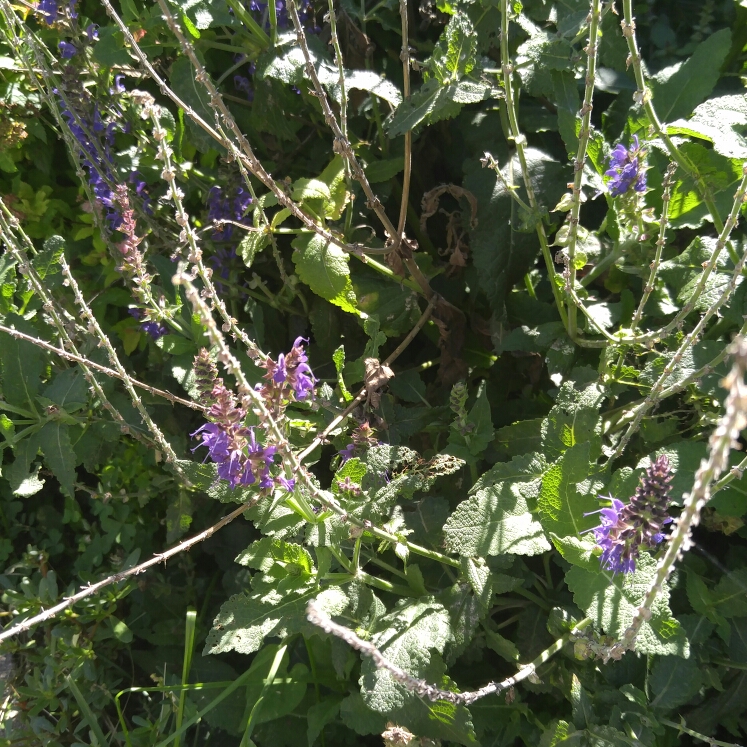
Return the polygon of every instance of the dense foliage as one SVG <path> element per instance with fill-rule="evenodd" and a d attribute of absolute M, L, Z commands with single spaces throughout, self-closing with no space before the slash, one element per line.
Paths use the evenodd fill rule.
<path fill-rule="evenodd" d="M 120 0 L 0 0 L 0 427 L 3 453 L 0 499 L 0 745 L 258 745 L 619 745 L 730 744 L 747 734 L 747 480 L 736 437 L 744 423 L 744 350 L 730 341 L 747 330 L 747 238 L 741 220 L 747 187 L 747 3 L 517 0 L 300 0 Z M 18 630 L 14 627 L 59 603 L 62 609 Z M 84 587 L 124 572 L 91 594 Z M 148 571 L 126 573 L 155 555 Z"/>

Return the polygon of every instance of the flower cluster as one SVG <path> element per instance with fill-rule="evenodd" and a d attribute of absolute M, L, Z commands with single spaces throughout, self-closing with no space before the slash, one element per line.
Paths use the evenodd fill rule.
<path fill-rule="evenodd" d="M 255 428 L 242 425 L 247 412 L 238 406 L 233 395 L 225 386 L 221 378 L 217 378 L 217 370 L 207 351 L 203 349 L 196 357 L 194 365 L 197 387 L 205 401 L 211 405 L 207 416 L 212 420 L 190 435 L 201 440 L 200 446 L 207 446 L 209 458 L 218 465 L 217 473 L 219 478 L 227 481 L 233 487 L 255 485 L 261 489 L 271 489 L 276 482 L 289 490 L 293 490 L 293 480 L 287 480 L 283 477 L 273 478 L 270 472 L 277 447 L 264 445 L 256 441 Z"/>
<path fill-rule="evenodd" d="M 247 189 L 241 185 L 231 189 L 225 189 L 219 186 L 212 186 L 208 193 L 208 219 L 212 221 L 232 220 L 239 221 L 243 219 L 252 202 L 252 198 Z M 213 239 L 230 240 L 233 234 L 233 226 L 229 224 L 222 224 L 218 223 L 213 234 Z"/>
<path fill-rule="evenodd" d="M 311 4 L 311 0 L 301 0 L 298 6 L 298 15 L 302 25 L 310 31 L 314 33 L 318 33 L 320 29 L 316 26 L 314 13 Z M 269 17 L 268 2 L 263 2 L 260 0 L 249 0 L 248 6 L 250 11 L 257 17 L 259 22 L 266 30 L 269 29 Z M 282 29 L 286 29 L 292 26 L 287 7 L 286 0 L 275 0 L 275 8 L 278 28 Z"/>
<path fill-rule="evenodd" d="M 607 185 L 610 195 L 614 197 L 627 193 L 632 187 L 635 192 L 641 193 L 646 190 L 646 173 L 643 167 L 643 153 L 637 135 L 633 135 L 633 143 L 629 149 L 620 143 L 615 147 L 610 157 L 609 168 L 604 174 L 611 178 Z"/>
<path fill-rule="evenodd" d="M 66 5 L 62 5 L 56 0 L 40 0 L 36 7 L 36 12 L 42 21 L 48 25 L 54 24 L 58 19 L 58 15 L 62 14 L 66 11 L 70 19 L 75 19 L 79 16 L 76 10 L 77 0 L 70 0 Z"/>
<path fill-rule="evenodd" d="M 600 561 L 605 569 L 614 572 L 631 573 L 635 571 L 637 558 L 642 548 L 654 549 L 664 538 L 662 527 L 673 520 L 667 514 L 670 497 L 672 475 L 668 459 L 663 454 L 648 468 L 630 502 L 626 504 L 615 498 L 610 498 L 612 505 L 599 511 L 601 515 L 601 525 L 593 529 L 597 543 L 603 550 Z"/>
<path fill-rule="evenodd" d="M 341 459 L 340 466 L 344 465 L 348 460 L 359 455 L 369 448 L 381 444 L 375 435 L 375 429 L 367 422 L 363 422 L 354 429 L 351 435 L 351 442 L 343 449 L 338 452 Z"/>
<path fill-rule="evenodd" d="M 286 354 L 280 354 L 277 361 L 268 357 L 261 365 L 265 368 L 267 372 L 264 377 L 266 384 L 257 386 L 266 402 L 280 406 L 292 398 L 298 401 L 303 401 L 309 398 L 313 398 L 315 379 L 308 363 L 308 359 L 302 343 L 309 341 L 304 338 L 297 337 L 290 352 Z"/>

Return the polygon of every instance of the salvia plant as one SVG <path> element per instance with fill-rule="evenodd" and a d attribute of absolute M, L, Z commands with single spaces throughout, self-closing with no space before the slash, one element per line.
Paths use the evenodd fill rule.
<path fill-rule="evenodd" d="M 0 745 L 94 746 L 386 747 L 744 744 L 747 731 L 747 469 L 742 432 L 747 424 L 747 234 L 747 7 L 744 2 L 564 0 L 271 0 L 0 0 Z"/>

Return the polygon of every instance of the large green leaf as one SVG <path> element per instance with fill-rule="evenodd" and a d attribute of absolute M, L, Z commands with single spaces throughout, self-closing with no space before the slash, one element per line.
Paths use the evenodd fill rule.
<path fill-rule="evenodd" d="M 0 333 L 0 363 L 2 370 L 3 396 L 8 403 L 21 407 L 27 408 L 35 402 L 35 395 L 39 392 L 40 377 L 44 367 L 44 354 L 40 348 L 24 340 L 15 339 L 6 333 Z M 27 321 L 15 315 L 9 315 L 5 321 L 5 325 L 35 337 L 39 334 Z"/>
<path fill-rule="evenodd" d="M 430 125 L 442 120 L 456 117 L 464 104 L 477 103 L 490 97 L 494 92 L 490 84 L 465 79 L 458 82 L 443 85 L 435 78 L 431 78 L 417 91 L 399 105 L 386 125 L 386 131 L 390 138 L 395 138 L 422 125 Z"/>
<path fill-rule="evenodd" d="M 476 161 L 467 165 L 468 172 L 463 186 L 474 194 L 478 202 L 478 223 L 470 232 L 474 265 L 478 272 L 480 287 L 484 290 L 493 309 L 501 315 L 505 299 L 511 288 L 533 265 L 539 251 L 539 243 L 534 226 L 534 218 L 523 212 L 495 172 L 483 169 Z M 570 170 L 544 152 L 531 147 L 526 149 L 527 167 L 532 187 L 542 206 L 550 210 L 560 198 L 570 177 Z M 526 202 L 526 196 L 521 177 L 521 165 L 515 156 L 510 164 L 501 164 L 502 174 L 507 183 L 515 185 L 519 196 Z"/>
<path fill-rule="evenodd" d="M 302 234 L 292 241 L 294 250 L 293 261 L 300 279 L 309 286 L 314 293 L 348 312 L 357 313 L 355 294 L 351 282 L 347 256 L 344 251 L 335 245 L 327 243 L 323 238 L 316 234 Z"/>
<path fill-rule="evenodd" d="M 705 100 L 713 89 L 719 77 L 720 68 L 730 48 L 731 34 L 730 29 L 721 29 L 697 46 L 691 57 L 686 61 L 660 71 L 652 80 L 653 103 L 660 120 L 664 122 L 670 122 L 690 115 L 698 104 Z"/>
<path fill-rule="evenodd" d="M 291 633 L 300 631 L 306 624 L 306 607 L 309 601 L 315 598 L 319 607 L 331 615 L 340 614 L 347 605 L 347 597 L 338 587 L 329 587 L 320 592 L 316 584 L 309 580 L 305 585 L 282 592 L 272 588 L 233 595 L 222 606 L 206 639 L 204 654 L 222 653 L 233 650 L 239 653 L 252 653 L 260 648 L 265 638 L 271 636 L 283 637 Z"/>
<path fill-rule="evenodd" d="M 428 598 L 420 600 L 402 600 L 388 613 L 376 622 L 372 632 L 371 640 L 388 660 L 415 677 L 423 678 L 434 649 L 441 654 L 452 635 L 449 614 L 442 604 Z M 381 713 L 389 713 L 402 707 L 410 694 L 406 688 L 394 680 L 386 670 L 378 669 L 370 658 L 365 658 L 362 665 L 360 682 L 364 701 L 372 709 Z"/>
<path fill-rule="evenodd" d="M 597 494 L 602 484 L 586 480 L 589 468 L 590 443 L 586 441 L 577 443 L 568 449 L 559 460 L 546 471 L 542 479 L 542 486 L 538 500 L 538 504 L 542 525 L 547 533 L 551 532 L 560 537 L 579 536 L 586 530 L 599 524 L 598 517 L 584 516 L 599 509 Z"/>
<path fill-rule="evenodd" d="M 535 555 L 550 549 L 550 545 L 545 536 L 542 527 L 529 510 L 526 497 L 536 498 L 542 477 L 548 465 L 540 453 L 513 458 L 511 462 L 497 464 L 480 478 L 472 489 L 470 497 L 459 505 L 444 526 L 446 549 L 464 556 L 481 556 L 506 554 Z"/>
<path fill-rule="evenodd" d="M 64 493 L 72 496 L 74 492 L 74 483 L 76 478 L 75 467 L 77 459 L 71 445 L 68 426 L 56 421 L 52 421 L 45 424 L 39 433 L 39 444 L 45 458 L 46 463 L 57 478 Z"/>
<path fill-rule="evenodd" d="M 640 606 L 654 576 L 657 563 L 651 555 L 644 552 L 638 558 L 636 571 L 632 574 L 592 573 L 576 565 L 566 573 L 566 581 L 574 596 L 574 602 L 593 620 L 595 625 L 611 636 L 619 639 L 632 622 L 636 610 Z M 683 628 L 672 615 L 669 605 L 669 586 L 665 581 L 661 592 L 653 604 L 651 620 L 643 623 L 637 638 L 636 650 L 642 654 L 677 655 L 687 658 L 689 654 L 689 643 Z"/>

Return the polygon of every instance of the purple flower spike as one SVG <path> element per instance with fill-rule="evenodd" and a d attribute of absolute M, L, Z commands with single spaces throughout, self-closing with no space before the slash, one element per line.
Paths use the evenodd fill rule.
<path fill-rule="evenodd" d="M 598 511 L 601 517 L 601 525 L 592 529 L 597 543 L 603 550 L 600 560 L 602 567 L 614 573 L 634 573 L 641 548 L 654 549 L 665 537 L 662 528 L 673 520 L 667 513 L 670 497 L 672 475 L 667 457 L 662 455 L 648 468 L 628 505 L 613 497 L 601 499 L 611 501 L 612 505 Z"/>
<path fill-rule="evenodd" d="M 635 192 L 641 193 L 646 191 L 646 172 L 641 168 L 643 156 L 638 136 L 634 135 L 631 147 L 627 150 L 623 144 L 618 144 L 610 154 L 609 168 L 604 174 L 611 178 L 607 184 L 610 195 L 614 197 L 627 193 L 632 187 Z"/>
<path fill-rule="evenodd" d="M 262 364 L 268 370 L 264 377 L 267 382 L 260 390 L 267 401 L 275 401 L 280 404 L 293 398 L 297 401 L 303 401 L 313 396 L 316 381 L 308 362 L 308 358 L 302 344 L 309 341 L 305 338 L 297 337 L 289 354 L 279 354 L 277 362 L 269 358 Z"/>
<path fill-rule="evenodd" d="M 85 32 L 89 43 L 99 40 L 99 24 L 91 23 L 86 27 Z"/>

